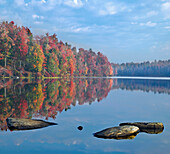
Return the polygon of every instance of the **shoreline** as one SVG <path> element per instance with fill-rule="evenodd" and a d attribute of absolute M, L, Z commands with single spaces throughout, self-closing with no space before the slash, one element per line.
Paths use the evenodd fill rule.
<path fill-rule="evenodd" d="M 16 80 L 23 79 L 43 79 L 41 80 L 46 79 L 63 79 L 78 78 L 99 78 L 114 79 L 132 79 L 147 80 L 170 80 L 170 77 L 148 77 L 140 76 L 142 77 L 136 76 L 109 76 L 105 77 L 97 76 L 83 76 L 73 77 L 75 76 L 71 77 L 45 77 L 41 76 L 43 77 L 0 77 L 0 79 L 18 79 Z"/>

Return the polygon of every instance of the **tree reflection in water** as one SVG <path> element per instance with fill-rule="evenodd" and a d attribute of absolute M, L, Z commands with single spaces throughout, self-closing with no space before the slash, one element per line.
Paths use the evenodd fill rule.
<path fill-rule="evenodd" d="M 9 79 L 0 81 L 0 124 L 1 130 L 7 130 L 6 120 L 8 117 L 19 118 L 33 118 L 31 117 L 40 118 L 45 117 L 46 119 L 51 118 L 55 119 L 58 113 L 60 113 L 64 110 L 70 109 L 72 105 L 76 106 L 77 104 L 82 105 L 86 103 L 90 104 L 96 101 L 100 101 L 107 96 L 110 90 L 118 89 L 135 90 L 140 90 L 148 92 L 150 91 L 154 92 L 170 94 L 170 82 L 162 80 L 158 81 L 159 80 L 134 80 L 130 79 L 130 80 L 117 79 L 97 78 L 78 78 L 76 79 L 69 79 L 47 80 L 43 80 L 32 81 L 25 79 L 20 81 L 16 80 Z"/>

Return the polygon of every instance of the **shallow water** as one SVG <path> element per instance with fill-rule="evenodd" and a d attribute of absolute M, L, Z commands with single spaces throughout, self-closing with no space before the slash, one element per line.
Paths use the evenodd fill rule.
<path fill-rule="evenodd" d="M 44 153 L 105 153 L 170 153 L 170 111 L 170 80 L 165 80 L 125 79 L 89 78 L 84 79 L 80 79 L 60 80 L 32 81 L 26 81 L 28 80 L 19 81 L 9 80 L 0 82 L 0 126 L 2 131 L 0 133 L 0 153 L 35 153 L 39 152 Z M 162 122 L 165 127 L 163 132 L 159 134 L 155 134 L 139 133 L 135 138 L 118 140 L 112 139 L 103 139 L 94 137 L 92 133 L 111 127 L 117 126 L 123 122 Z M 7 117 L 20 118 L 41 119 L 52 122 L 58 123 L 58 125 L 39 129 L 22 131 L 10 131 L 7 126 L 6 121 Z M 77 129 L 78 126 L 83 126 L 82 130 Z"/>

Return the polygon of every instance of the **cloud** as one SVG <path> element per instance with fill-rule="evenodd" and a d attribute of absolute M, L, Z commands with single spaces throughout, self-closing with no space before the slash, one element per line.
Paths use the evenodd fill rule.
<path fill-rule="evenodd" d="M 14 0 L 15 4 L 18 6 L 23 6 L 24 5 L 25 7 L 25 3 L 24 0 Z"/>
<path fill-rule="evenodd" d="M 33 17 L 31 18 L 36 19 L 45 19 L 43 18 L 45 17 L 41 16 L 35 14 L 31 16 Z"/>
<path fill-rule="evenodd" d="M 34 24 L 43 24 L 43 22 L 41 21 L 35 21 Z"/>
<path fill-rule="evenodd" d="M 136 25 L 138 23 L 136 22 L 131 22 L 132 25 Z"/>
<path fill-rule="evenodd" d="M 153 27 L 157 25 L 157 23 L 154 23 L 150 21 L 149 21 L 145 23 L 141 23 L 138 25 L 143 26 Z"/>
<path fill-rule="evenodd" d="M 88 26 L 85 27 L 77 25 L 75 26 L 73 26 L 69 27 L 71 26 L 65 27 L 61 27 L 63 28 L 59 27 L 58 29 L 58 27 L 54 27 L 54 31 L 67 32 L 77 33 L 88 32 L 90 31 L 90 27 Z"/>
<path fill-rule="evenodd" d="M 33 19 L 39 18 L 39 16 L 35 14 L 33 15 L 32 16 Z"/>
<path fill-rule="evenodd" d="M 101 1 L 93 0 L 88 3 L 88 8 L 95 13 L 96 13 L 100 16 L 114 15 L 120 12 L 125 11 L 129 11 L 130 13 L 131 9 L 129 8 L 127 8 L 127 7 L 124 3 L 120 2 L 113 1 L 115 2 L 107 1 Z"/>
<path fill-rule="evenodd" d="M 115 31 L 115 26 L 101 25 L 95 25 L 97 24 L 89 25 L 82 25 L 74 23 L 75 24 L 69 23 L 68 23 L 64 26 L 55 26 L 53 29 L 53 31 L 58 32 L 62 32 L 75 33 L 79 33 L 92 34 L 90 35 L 95 34 L 104 33 L 104 34 L 108 33 L 110 34 L 115 32 L 116 30 Z"/>
<path fill-rule="evenodd" d="M 65 0 L 64 3 L 66 5 L 72 7 L 78 7 L 78 8 L 83 6 L 83 2 L 80 0 Z M 86 0 L 86 2 L 87 2 L 87 1 Z"/>
<path fill-rule="evenodd" d="M 165 29 L 170 29 L 170 26 L 166 26 Z"/>
<path fill-rule="evenodd" d="M 145 15 L 137 16 L 133 17 L 134 20 L 138 20 L 145 19 L 158 15 L 158 12 L 156 11 L 151 11 L 147 12 Z"/>
<path fill-rule="evenodd" d="M 165 19 L 170 19 L 170 2 L 165 2 L 167 3 L 163 3 L 161 7 L 161 9 L 165 17 Z"/>
<path fill-rule="evenodd" d="M 149 17 L 155 16 L 159 13 L 155 11 L 151 11 L 149 12 L 148 12 L 146 16 Z"/>
<path fill-rule="evenodd" d="M 83 6 L 86 1 L 87 3 L 87 0 L 40 0 L 42 1 L 36 0 L 31 0 L 31 2 L 29 4 L 34 7 L 38 7 L 41 10 L 46 11 L 55 10 L 57 7 L 57 9 L 61 9 L 65 7 L 66 6 L 72 7 L 75 8 L 79 8 Z"/>
<path fill-rule="evenodd" d="M 81 27 L 75 28 L 73 27 L 71 28 L 72 32 L 78 33 L 79 32 L 88 32 L 90 30 L 89 27 Z"/>
<path fill-rule="evenodd" d="M 45 0 L 41 0 L 41 3 L 46 3 L 46 1 Z"/>
<path fill-rule="evenodd" d="M 164 45 L 163 49 L 164 51 L 168 51 L 169 52 L 169 56 L 170 54 L 169 50 L 170 52 L 170 44 L 168 43 Z"/>
<path fill-rule="evenodd" d="M 45 0 L 38 1 L 36 0 L 31 0 L 29 3 L 30 7 L 33 7 L 37 9 L 37 8 L 43 11 L 47 11 L 55 9 L 57 6 L 58 5 L 62 4 L 62 0 L 47 0 L 49 1 Z"/>
<path fill-rule="evenodd" d="M 0 22 L 4 21 L 10 18 L 7 16 L 0 16 Z"/>
<path fill-rule="evenodd" d="M 169 32 L 170 30 L 170 26 L 167 26 L 163 28 L 167 29 Z"/>
<path fill-rule="evenodd" d="M 99 10 L 99 14 L 102 15 L 113 15 L 117 13 L 118 11 L 115 5 L 114 6 L 112 2 L 107 2 L 109 3 L 106 3 L 103 9 Z"/>

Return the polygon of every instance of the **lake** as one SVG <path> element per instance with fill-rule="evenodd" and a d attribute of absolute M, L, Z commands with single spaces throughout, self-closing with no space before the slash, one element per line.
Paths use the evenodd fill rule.
<path fill-rule="evenodd" d="M 75 78 L 73 79 L 43 80 L 14 80 L 8 79 L 0 81 L 0 125 L 1 129 L 0 134 L 0 152 L 3 153 L 84 153 L 153 153 L 170 153 L 170 79 L 164 79 L 160 80 L 159 78 L 154 79 L 108 78 Z M 140 133 L 135 137 L 131 139 L 108 139 L 96 138 L 92 134 L 106 128 L 117 126 L 123 122 L 162 122 L 164 125 L 164 131 L 157 134 Z M 58 125 L 38 129 L 28 130 L 18 130 L 10 131 L 5 120 L 10 117 L 19 118 L 40 119 L 51 122 L 57 123 Z M 80 125 L 82 130 L 78 129 Z"/>

